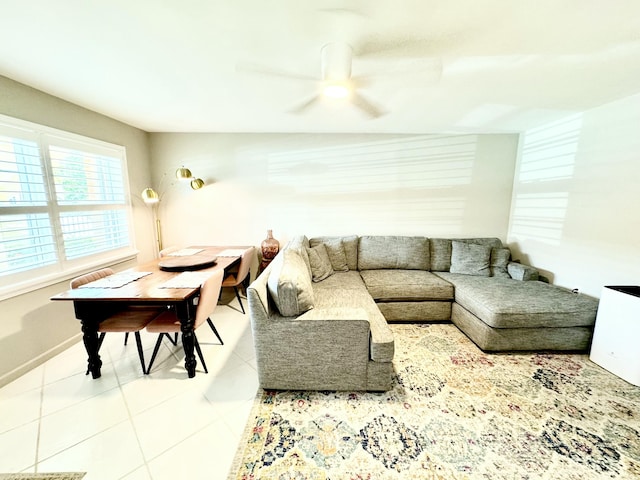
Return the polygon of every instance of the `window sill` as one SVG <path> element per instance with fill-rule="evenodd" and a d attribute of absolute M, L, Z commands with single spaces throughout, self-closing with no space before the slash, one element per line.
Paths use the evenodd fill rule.
<path fill-rule="evenodd" d="M 36 278 L 27 282 L 23 282 L 0 289 L 0 301 L 2 301 L 48 287 L 57 283 L 69 280 L 85 273 L 102 268 L 108 267 L 136 259 L 139 251 L 132 251 L 120 255 L 108 258 L 104 258 L 99 261 L 85 264 L 75 269 L 48 275 Z"/>

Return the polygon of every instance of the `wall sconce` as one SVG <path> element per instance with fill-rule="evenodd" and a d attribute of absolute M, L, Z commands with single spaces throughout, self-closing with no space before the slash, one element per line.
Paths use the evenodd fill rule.
<path fill-rule="evenodd" d="M 197 190 L 201 189 L 206 184 L 203 180 L 194 176 L 190 170 L 184 166 L 182 166 L 175 171 L 176 180 L 185 181 L 189 181 L 192 189 Z M 145 204 L 153 207 L 157 207 L 162 197 L 162 192 L 160 194 L 151 187 L 146 187 L 141 193 L 141 197 Z M 157 208 L 153 208 L 154 219 L 158 252 L 162 251 L 162 241 L 160 220 L 157 214 Z M 167 174 L 165 173 L 160 182 L 160 187 Z"/>

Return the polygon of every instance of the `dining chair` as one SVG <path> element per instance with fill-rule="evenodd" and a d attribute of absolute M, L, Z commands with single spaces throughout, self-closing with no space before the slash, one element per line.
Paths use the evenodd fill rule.
<path fill-rule="evenodd" d="M 245 314 L 245 310 L 241 298 L 238 286 L 243 285 L 249 273 L 251 264 L 254 257 L 255 247 L 248 247 L 242 255 L 237 271 L 229 271 L 222 282 L 222 288 L 229 287 L 233 287 L 236 296 L 240 305 L 243 314 Z"/>
<path fill-rule="evenodd" d="M 180 248 L 180 247 L 175 245 L 171 245 L 171 246 L 166 247 L 159 251 L 159 255 L 161 258 L 164 257 L 168 256 L 173 253 L 181 249 Z M 178 335 L 177 331 L 172 339 L 171 335 L 167 337 L 171 343 L 175 346 L 177 345 Z"/>
<path fill-rule="evenodd" d="M 127 345 L 128 336 L 132 331 L 135 335 L 138 353 L 143 373 L 147 373 L 144 362 L 144 357 L 141 340 L 140 332 L 149 322 L 162 313 L 165 309 L 161 307 L 133 306 L 127 306 L 127 307 L 114 313 L 99 323 L 98 328 L 100 335 L 98 341 L 98 352 L 102 344 L 106 333 L 115 332 L 125 332 L 125 338 L 124 344 Z M 91 282 L 113 275 L 114 271 L 110 268 L 104 268 L 75 278 L 70 281 L 70 287 L 73 289 L 78 288 Z M 90 373 L 88 368 L 86 374 Z"/>
<path fill-rule="evenodd" d="M 224 273 L 224 269 L 217 269 L 201 284 L 200 293 L 196 309 L 194 325 L 194 345 L 203 367 L 206 374 L 208 371 L 195 331 L 207 320 L 221 344 L 220 345 L 224 344 L 216 328 L 211 320 L 211 316 L 216 307 L 221 288 Z M 174 309 L 169 309 L 154 319 L 146 325 L 146 331 L 153 333 L 159 333 L 147 370 L 147 374 L 150 372 L 162 342 L 163 337 L 166 336 L 171 341 L 170 333 L 177 333 L 181 331 L 181 323 Z"/>

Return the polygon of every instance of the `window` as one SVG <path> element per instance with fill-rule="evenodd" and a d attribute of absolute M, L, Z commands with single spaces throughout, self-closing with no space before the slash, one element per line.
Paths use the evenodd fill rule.
<path fill-rule="evenodd" d="M 47 284 L 89 267 L 128 257 L 134 254 L 125 152 L 123 147 L 0 116 L 0 297 L 5 297 Z"/>

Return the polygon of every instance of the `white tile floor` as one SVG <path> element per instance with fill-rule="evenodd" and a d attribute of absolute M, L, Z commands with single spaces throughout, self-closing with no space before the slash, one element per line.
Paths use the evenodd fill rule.
<path fill-rule="evenodd" d="M 196 378 L 187 379 L 181 342 L 176 348 L 165 340 L 150 375 L 142 375 L 133 335 L 127 346 L 123 346 L 124 334 L 108 333 L 100 352 L 103 362 L 101 378 L 96 380 L 86 375 L 86 353 L 81 342 L 0 389 L 0 472 L 86 471 L 85 480 L 104 480 L 226 479 L 258 387 L 255 359 L 248 316 L 222 304 L 215 311 L 212 318 L 225 343 L 221 347 L 208 325 L 203 325 L 196 331 L 210 373 L 205 374 L 198 362 Z M 150 358 L 157 335 L 142 331 L 146 363 Z M 231 305 L 238 306 L 235 299 Z"/>

